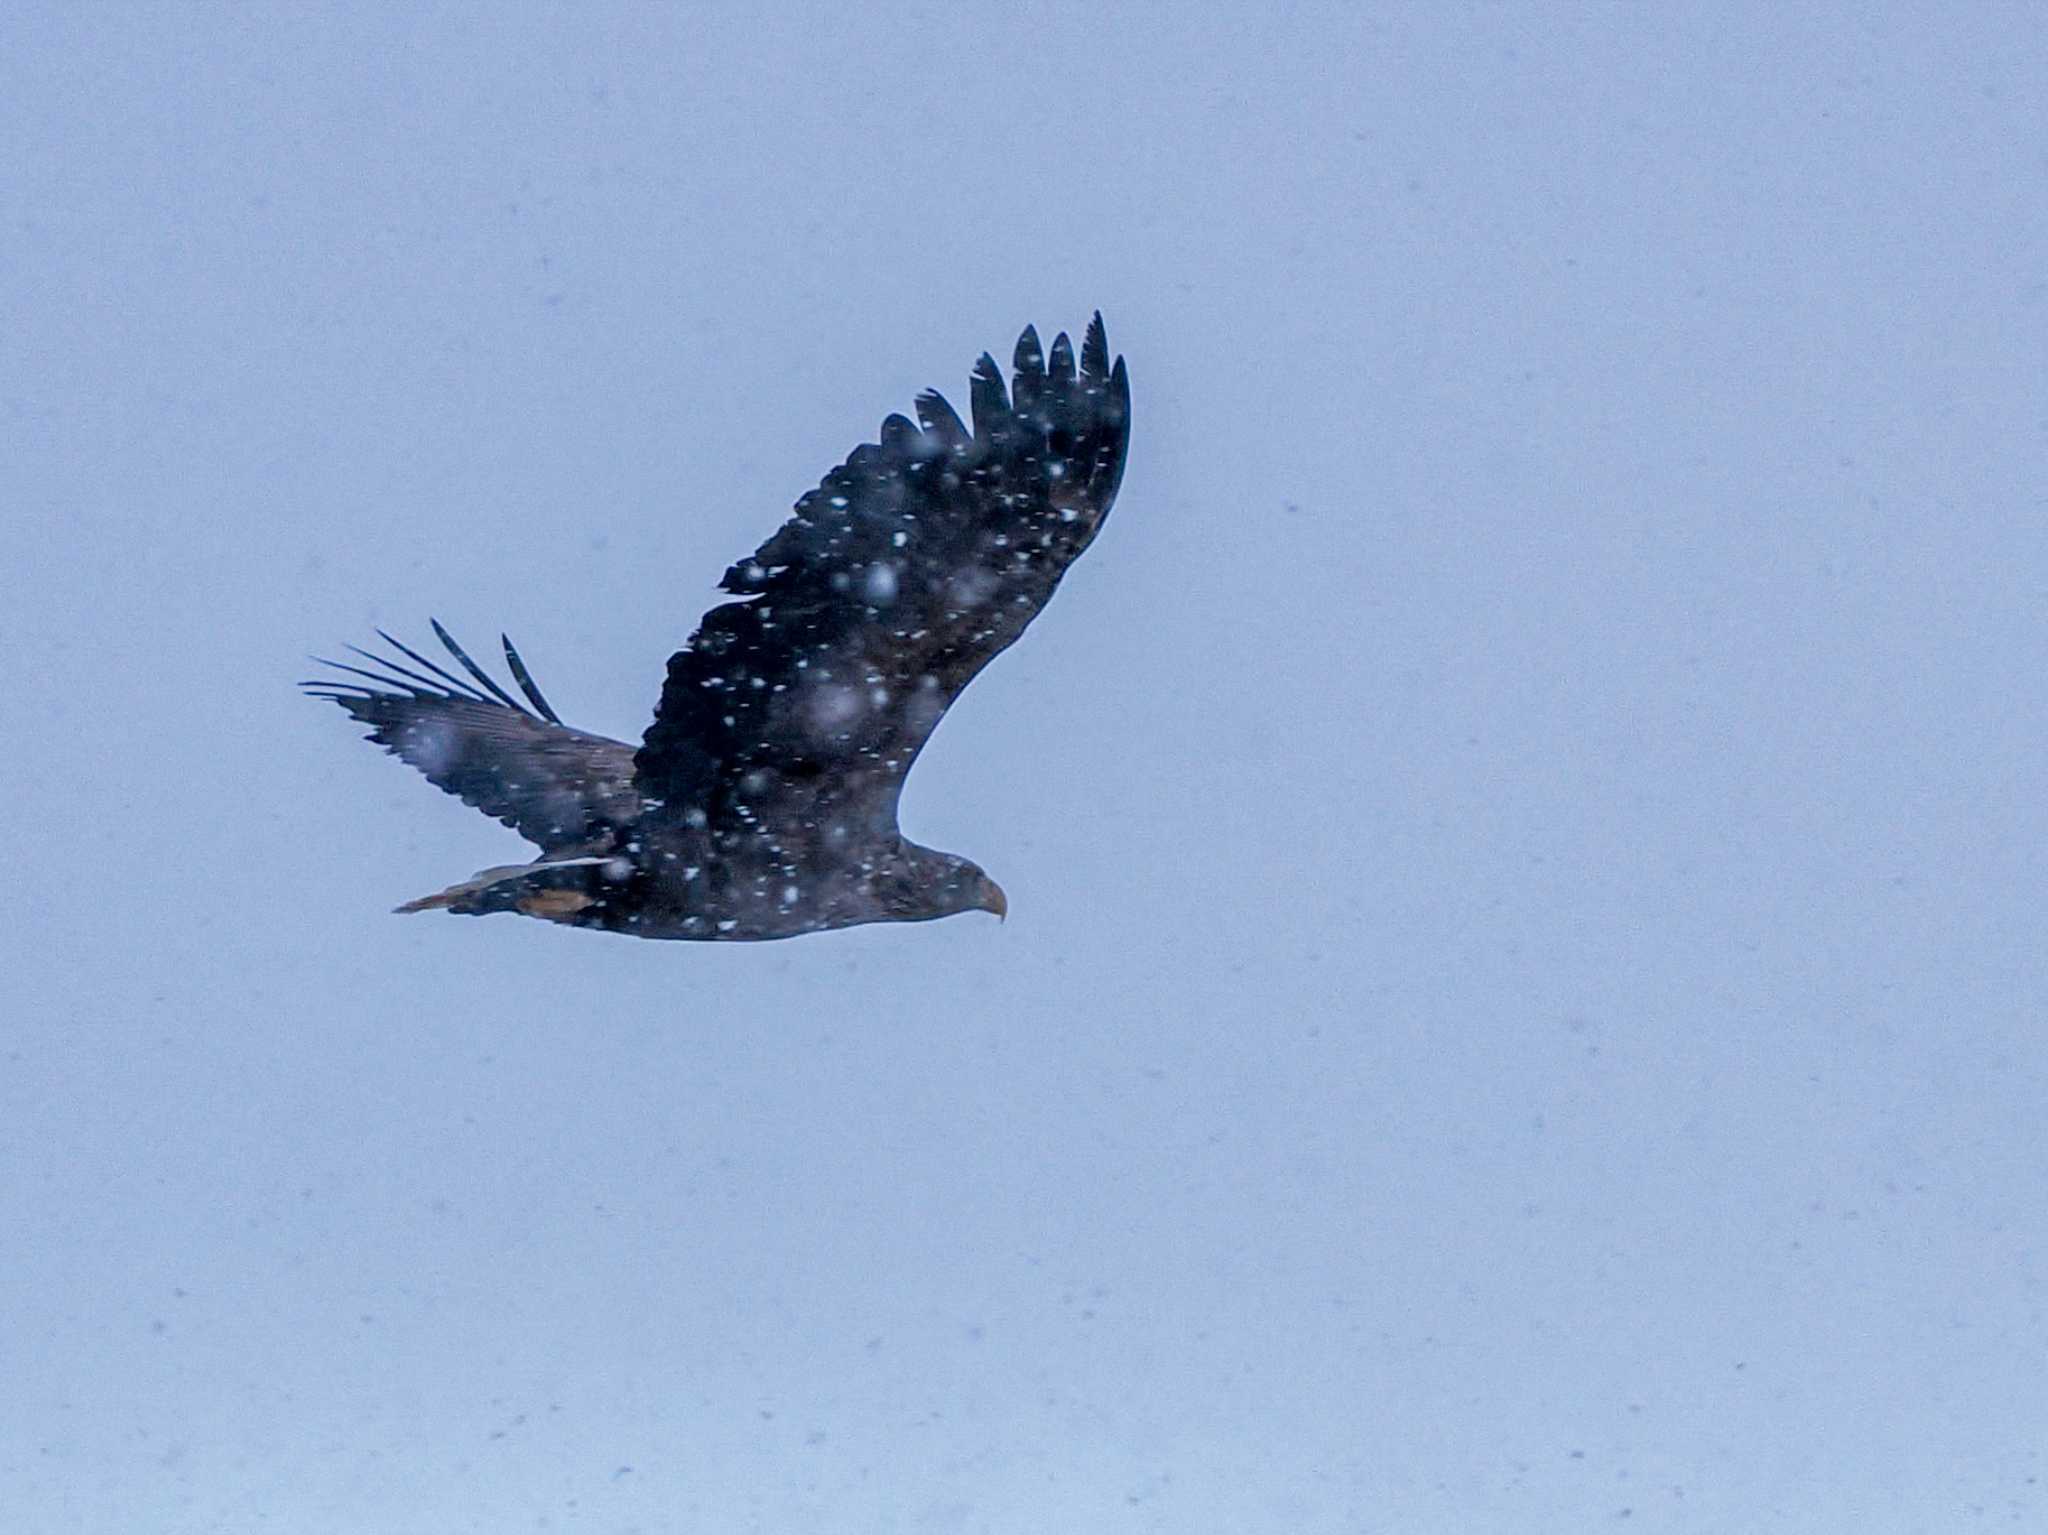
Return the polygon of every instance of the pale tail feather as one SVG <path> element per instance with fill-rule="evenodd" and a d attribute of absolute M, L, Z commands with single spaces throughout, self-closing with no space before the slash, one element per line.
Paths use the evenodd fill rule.
<path fill-rule="evenodd" d="M 435 894 L 408 902 L 394 909 L 394 914 L 406 914 L 451 907 L 460 901 L 498 884 L 549 870 L 602 864 L 609 861 L 606 857 L 582 857 L 495 867 L 478 872 L 469 879 Z"/>

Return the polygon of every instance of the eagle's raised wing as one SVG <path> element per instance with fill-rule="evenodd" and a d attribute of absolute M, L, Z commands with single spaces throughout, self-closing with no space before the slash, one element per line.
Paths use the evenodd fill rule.
<path fill-rule="evenodd" d="M 425 774 L 431 783 L 513 828 L 546 851 L 580 848 L 605 840 L 611 827 L 629 824 L 642 810 L 633 782 L 633 748 L 624 743 L 564 726 L 541 694 L 508 638 L 503 641 L 507 663 L 527 702 L 519 702 L 491 679 L 435 620 L 433 630 L 476 685 L 463 680 L 380 630 L 379 634 L 406 662 L 349 647 L 376 668 L 326 661 L 321 663 L 365 681 L 319 679 L 300 684 L 311 695 L 332 699 L 370 729 L 369 738 Z"/>
<path fill-rule="evenodd" d="M 1045 357 L 1031 328 L 1017 342 L 1010 394 L 993 359 L 984 354 L 971 378 L 972 433 L 941 395 L 928 391 L 915 402 L 921 429 L 899 414 L 883 421 L 879 443 L 863 445 L 796 504 L 794 518 L 724 577 L 722 588 L 742 598 L 709 611 L 688 645 L 671 658 L 657 713 L 635 758 L 639 791 L 667 813 L 730 831 L 817 828 L 824 814 L 859 821 L 861 833 L 892 833 L 902 780 L 941 716 L 979 670 L 1017 639 L 1097 532 L 1118 490 L 1129 437 L 1129 388 L 1122 358 L 1112 367 L 1099 313 L 1088 327 L 1079 365 L 1064 333 Z"/>

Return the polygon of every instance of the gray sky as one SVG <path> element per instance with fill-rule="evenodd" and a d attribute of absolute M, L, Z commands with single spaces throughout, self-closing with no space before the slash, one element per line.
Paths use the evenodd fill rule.
<path fill-rule="evenodd" d="M 1488 6 L 1293 8 L 1233 21 L 1081 6 L 800 9 L 12 7 L 0 30 L 0 460 L 6 463 L 0 966 L 0 1501 L 23 1532 L 1209 1532 L 1945 1531 L 2048 1524 L 2047 987 L 2048 48 L 2034 7 Z M 1134 448 L 1115 517 L 1037 626 L 964 696 L 911 780 L 905 830 L 985 864 L 1013 913 L 751 946 L 636 943 L 527 922 L 387 914 L 523 847 L 293 693 L 306 654 L 439 618 L 482 644 L 506 627 L 569 722 L 635 739 L 717 576 L 884 415 L 1036 324 L 1076 331 L 1099 305 L 1134 377 Z"/>

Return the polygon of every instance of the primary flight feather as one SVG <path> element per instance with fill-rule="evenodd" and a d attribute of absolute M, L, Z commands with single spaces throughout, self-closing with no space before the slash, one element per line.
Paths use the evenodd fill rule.
<path fill-rule="evenodd" d="M 1018 339 L 1009 388 L 986 353 L 971 376 L 971 431 L 939 393 L 918 396 L 916 424 L 897 414 L 797 503 L 793 517 L 721 582 L 736 599 L 713 608 L 670 663 L 653 721 L 638 747 L 563 726 L 508 639 L 503 653 L 519 698 L 495 681 L 436 621 L 432 628 L 457 671 L 380 632 L 392 655 L 352 649 L 365 664 L 325 662 L 342 676 L 303 684 L 370 727 L 369 738 L 541 848 L 534 862 L 491 869 L 400 911 L 511 912 L 649 938 L 762 940 L 871 922 L 927 920 L 971 909 L 1006 913 L 1004 892 L 972 861 L 903 839 L 896 818 L 903 781 L 926 739 L 969 681 L 1022 633 L 1099 530 L 1119 490 L 1128 442 L 1131 398 L 1123 359 L 1111 363 L 1100 314 L 1088 326 L 1078 361 L 1065 333 L 1045 353 L 1030 327 Z"/>

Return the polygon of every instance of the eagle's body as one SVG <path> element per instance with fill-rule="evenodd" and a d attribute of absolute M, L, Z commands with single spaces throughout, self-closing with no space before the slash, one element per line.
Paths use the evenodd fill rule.
<path fill-rule="evenodd" d="M 1011 393 L 987 355 L 973 373 L 971 433 L 939 394 L 918 397 L 919 428 L 898 414 L 797 504 L 794 517 L 721 583 L 739 599 L 714 608 L 669 666 L 655 718 L 639 747 L 562 726 L 508 641 L 505 654 L 524 704 L 500 687 L 436 624 L 434 629 L 469 681 L 385 636 L 403 658 L 368 657 L 379 669 L 337 666 L 366 681 L 307 683 L 371 727 L 370 736 L 447 790 L 517 830 L 542 850 L 536 862 L 493 870 L 400 910 L 507 911 L 652 938 L 765 939 L 870 922 L 923 920 L 967 910 L 1006 911 L 1003 892 L 972 862 L 905 841 L 896 824 L 902 781 L 937 722 L 973 676 L 1019 636 L 1102 525 L 1120 484 L 1129 433 L 1129 388 L 1122 359 L 1111 366 L 1099 314 L 1089 327 L 1078 367 L 1065 334 L 1045 358 L 1031 329 L 1018 340 Z"/>

